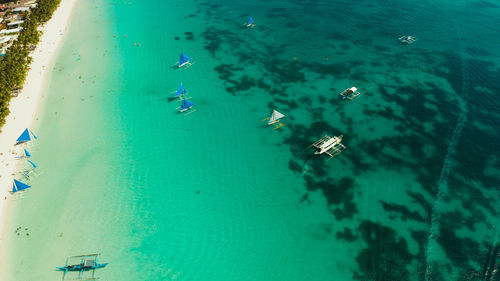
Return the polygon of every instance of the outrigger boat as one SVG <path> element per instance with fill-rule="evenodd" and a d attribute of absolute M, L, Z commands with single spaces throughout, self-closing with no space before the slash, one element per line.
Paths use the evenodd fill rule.
<path fill-rule="evenodd" d="M 58 270 L 64 271 L 63 280 L 67 280 L 68 273 L 71 271 L 77 271 L 79 272 L 77 280 L 96 280 L 95 269 L 102 268 L 108 265 L 108 263 L 102 263 L 102 264 L 98 262 L 98 258 L 99 254 L 92 254 L 90 255 L 71 256 L 67 258 L 66 265 L 62 267 L 57 267 Z M 87 271 L 93 271 L 89 277 L 85 277 L 83 273 Z"/>
<path fill-rule="evenodd" d="M 29 165 L 25 165 L 27 166 L 22 172 L 22 178 L 25 179 L 29 180 L 32 176 L 36 176 L 39 174 L 35 173 L 35 172 L 37 168 L 38 168 L 36 164 L 30 160 L 27 160 L 27 161 Z"/>
<path fill-rule="evenodd" d="M 23 149 L 24 155 L 20 156 L 16 156 L 15 158 L 19 159 L 26 158 L 30 158 L 31 156 L 31 155 L 26 148 Z"/>
<path fill-rule="evenodd" d="M 185 88 L 183 88 L 182 82 L 181 82 L 179 87 L 177 91 L 175 93 L 174 97 L 179 97 L 180 100 L 188 98 L 186 96 L 188 92 Z"/>
<path fill-rule="evenodd" d="M 249 18 L 246 24 L 243 25 L 248 28 L 252 28 L 255 27 L 254 21 L 252 17 L 249 17 Z"/>
<path fill-rule="evenodd" d="M 285 117 L 285 115 L 275 110 L 273 110 L 271 116 L 260 121 L 264 121 L 269 120 L 267 123 L 267 125 L 274 125 L 273 131 L 274 130 L 287 125 L 282 123 L 280 121 L 281 118 Z"/>
<path fill-rule="evenodd" d="M 356 87 L 352 87 L 346 89 L 338 95 L 343 99 L 346 99 L 353 100 L 360 96 L 361 94 Z"/>
<path fill-rule="evenodd" d="M 192 59 L 183 53 L 181 53 L 180 58 L 178 64 L 178 68 L 180 68 L 184 66 L 191 66 L 190 59 Z"/>
<path fill-rule="evenodd" d="M 12 192 L 14 193 L 25 190 L 31 187 L 31 186 L 15 179 L 14 178 L 13 188 Z"/>
<path fill-rule="evenodd" d="M 399 37 L 398 40 L 402 43 L 412 44 L 414 42 L 418 40 L 415 37 L 411 36 L 401 36 L 403 37 Z"/>
<path fill-rule="evenodd" d="M 37 140 L 38 139 L 36 135 L 30 130 L 29 129 L 25 129 L 21 135 L 20 135 L 16 141 L 16 145 L 23 144 L 27 143 L 33 140 Z"/>
<path fill-rule="evenodd" d="M 178 112 L 183 112 L 190 111 L 184 114 L 185 115 L 187 115 L 196 111 L 197 110 L 193 110 L 192 108 L 195 104 L 192 102 L 186 99 L 183 99 L 180 107 L 180 111 Z"/>
<path fill-rule="evenodd" d="M 331 158 L 335 157 L 346 149 L 346 146 L 345 146 L 341 143 L 343 135 L 331 137 L 327 135 L 325 135 L 317 141 L 310 146 L 312 146 L 318 149 L 317 150 L 314 154 L 316 155 L 320 155 L 324 153 L 328 154 Z"/>

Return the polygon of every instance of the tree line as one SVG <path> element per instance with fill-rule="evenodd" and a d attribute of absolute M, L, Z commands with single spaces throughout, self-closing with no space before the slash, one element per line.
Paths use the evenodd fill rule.
<path fill-rule="evenodd" d="M 39 42 L 41 34 L 38 30 L 38 26 L 48 21 L 62 0 L 38 0 L 38 5 L 27 14 L 24 23 L 22 24 L 23 28 L 18 37 L 7 51 L 4 57 L 0 57 L 0 129 L 5 123 L 5 119 L 9 113 L 9 104 L 12 97 L 12 90 L 22 87 L 25 81 L 27 72 L 32 60 L 30 52 Z"/>

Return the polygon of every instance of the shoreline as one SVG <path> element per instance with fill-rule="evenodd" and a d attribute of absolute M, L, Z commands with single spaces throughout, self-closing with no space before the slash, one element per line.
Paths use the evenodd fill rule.
<path fill-rule="evenodd" d="M 11 190 L 16 168 L 19 163 L 14 157 L 15 146 L 15 141 L 25 128 L 32 128 L 37 119 L 37 115 L 40 109 L 46 84 L 47 75 L 54 62 L 68 27 L 69 22 L 77 0 L 62 0 L 49 21 L 38 29 L 43 32 L 36 48 L 31 54 L 33 60 L 31 64 L 22 90 L 19 95 L 11 100 L 9 107 L 10 113 L 6 119 L 6 122 L 0 133 L 0 246 L 0 252 L 4 252 L 5 248 L 3 244 L 5 222 L 9 210 L 9 206 L 12 196 L 9 192 Z M 2 254 L 0 254 L 0 268 L 2 268 L 3 260 Z"/>

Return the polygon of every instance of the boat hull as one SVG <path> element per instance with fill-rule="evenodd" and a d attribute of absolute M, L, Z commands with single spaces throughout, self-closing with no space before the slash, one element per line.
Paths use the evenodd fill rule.
<path fill-rule="evenodd" d="M 65 271 L 82 271 L 91 270 L 95 269 L 102 268 L 108 265 L 108 263 L 103 263 L 105 264 L 98 264 L 94 266 L 82 267 L 84 266 L 78 265 L 70 267 L 57 267 L 58 270 Z"/>

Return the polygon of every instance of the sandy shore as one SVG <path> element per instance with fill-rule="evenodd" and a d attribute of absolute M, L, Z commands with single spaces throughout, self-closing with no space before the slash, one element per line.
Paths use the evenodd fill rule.
<path fill-rule="evenodd" d="M 43 32 L 41 39 L 36 49 L 32 54 L 33 60 L 24 85 L 23 90 L 18 97 L 12 99 L 10 103 L 10 113 L 0 135 L 0 227 L 0 251 L 2 250 L 3 234 L 3 228 L 8 209 L 9 202 L 12 196 L 9 192 L 12 188 L 12 184 L 17 164 L 22 161 L 16 159 L 13 153 L 20 150 L 14 146 L 15 141 L 25 128 L 31 128 L 34 124 L 41 101 L 47 74 L 52 65 L 55 58 L 61 42 L 66 32 L 71 14 L 77 0 L 63 0 L 51 19 L 41 29 Z"/>

